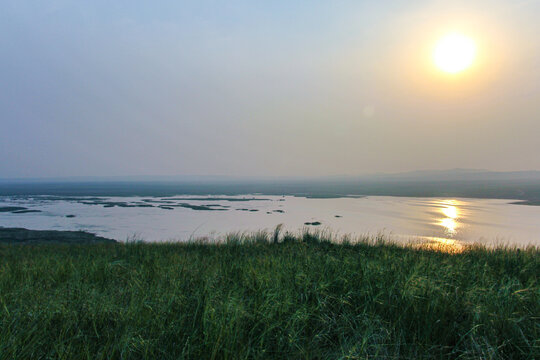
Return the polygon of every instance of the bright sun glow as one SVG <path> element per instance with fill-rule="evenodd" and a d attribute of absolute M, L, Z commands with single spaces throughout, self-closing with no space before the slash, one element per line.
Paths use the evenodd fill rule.
<path fill-rule="evenodd" d="M 473 40 L 463 35 L 456 33 L 452 33 L 440 39 L 436 45 L 433 54 L 434 61 L 437 67 L 443 71 L 452 74 L 460 72 L 471 66 L 476 56 L 476 46 Z"/>

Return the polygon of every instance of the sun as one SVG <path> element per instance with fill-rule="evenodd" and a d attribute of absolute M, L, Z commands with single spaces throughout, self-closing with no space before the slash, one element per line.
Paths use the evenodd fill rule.
<path fill-rule="evenodd" d="M 476 56 L 476 44 L 472 39 L 464 35 L 457 33 L 452 33 L 445 36 L 438 41 L 433 52 L 433 59 L 436 66 L 441 70 L 447 73 L 454 74 L 465 70 L 472 65 Z"/>

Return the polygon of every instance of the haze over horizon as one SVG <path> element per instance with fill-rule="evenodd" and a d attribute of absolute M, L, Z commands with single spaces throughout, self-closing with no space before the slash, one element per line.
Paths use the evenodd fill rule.
<path fill-rule="evenodd" d="M 456 181 L 481 180 L 485 181 L 496 180 L 528 180 L 533 181 L 540 180 L 540 170 L 500 171 L 492 171 L 485 169 L 457 169 L 427 169 L 398 172 L 384 172 L 349 174 L 315 175 L 302 176 L 298 175 L 264 175 L 260 176 L 248 175 L 222 175 L 218 174 L 208 175 L 189 174 L 181 175 L 164 175 L 160 174 L 146 175 L 62 176 L 22 177 L 0 177 L 0 183 L 11 184 L 19 182 L 91 182 L 95 181 L 112 182 L 193 182 L 203 181 L 210 183 L 228 182 L 228 181 L 253 184 L 261 182 L 276 181 L 280 183 L 290 181 L 361 181 L 396 180 L 417 180 L 422 181 L 445 180 Z"/>
<path fill-rule="evenodd" d="M 0 153 L 0 178 L 92 176 L 197 175 L 250 176 L 316 176 L 396 173 L 426 169 L 475 168 L 495 171 L 540 170 L 540 103 L 540 30 L 538 1 L 419 1 L 394 1 L 374 4 L 343 1 L 326 3 L 298 2 L 207 1 L 187 2 L 165 1 L 158 6 L 139 1 L 109 3 L 101 0 L 85 3 L 63 0 L 44 2 L 5 0 L 0 7 L 0 66 L 3 70 L 0 85 Z M 431 52 L 438 38 L 450 31 L 460 31 L 475 41 L 478 56 L 471 68 L 455 76 L 441 73 L 432 65 Z"/>

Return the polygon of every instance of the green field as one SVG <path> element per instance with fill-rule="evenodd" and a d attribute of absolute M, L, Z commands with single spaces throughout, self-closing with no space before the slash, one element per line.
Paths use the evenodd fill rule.
<path fill-rule="evenodd" d="M 286 237 L 283 242 L 273 243 L 272 236 L 261 233 L 250 236 L 234 235 L 221 244 L 170 244 L 118 243 L 87 245 L 0 245 L 0 359 L 256 359 L 395 359 L 449 358 L 478 359 L 540 359 L 540 254 L 538 248 L 520 249 L 487 249 L 476 247 L 452 254 L 376 242 L 334 244 L 312 235 Z"/>

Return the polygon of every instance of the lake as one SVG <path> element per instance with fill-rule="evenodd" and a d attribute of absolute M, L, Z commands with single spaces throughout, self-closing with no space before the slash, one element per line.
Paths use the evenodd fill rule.
<path fill-rule="evenodd" d="M 296 232 L 308 229 L 329 231 L 339 235 L 350 234 L 354 236 L 383 234 L 396 241 L 420 240 L 461 244 L 480 243 L 489 245 L 506 244 L 519 246 L 540 245 L 540 207 L 509 204 L 513 200 L 454 198 L 431 198 L 376 196 L 319 199 L 293 196 L 271 196 L 254 194 L 237 196 L 205 196 L 181 195 L 164 197 L 81 197 L 39 196 L 0 196 L 0 227 L 20 227 L 39 230 L 84 230 L 121 241 L 134 238 L 150 241 L 184 240 L 201 237 L 219 238 L 230 232 L 244 231 L 271 230 L 278 224 L 283 224 L 285 230 Z"/>

